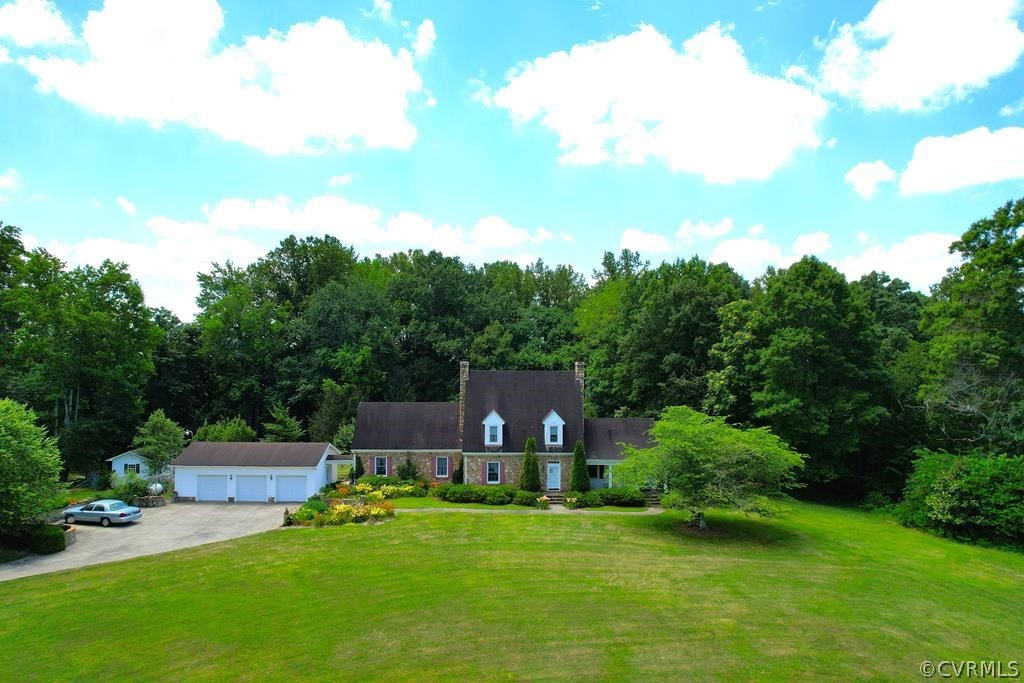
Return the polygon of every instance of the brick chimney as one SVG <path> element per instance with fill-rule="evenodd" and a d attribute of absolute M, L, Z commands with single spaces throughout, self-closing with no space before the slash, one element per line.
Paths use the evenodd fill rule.
<path fill-rule="evenodd" d="M 576 361 L 574 365 L 575 379 L 578 388 L 581 404 L 583 404 L 585 397 L 585 362 L 580 361 Z"/>
<path fill-rule="evenodd" d="M 459 441 L 461 446 L 463 438 L 465 413 L 466 385 L 469 378 L 469 362 L 464 360 L 460 362 L 459 385 L 459 408 L 458 419 Z"/>

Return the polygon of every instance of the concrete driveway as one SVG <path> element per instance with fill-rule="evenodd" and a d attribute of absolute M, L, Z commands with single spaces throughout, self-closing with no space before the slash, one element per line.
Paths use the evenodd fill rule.
<path fill-rule="evenodd" d="M 138 557 L 240 537 L 272 529 L 281 526 L 285 504 L 219 504 L 175 503 L 162 508 L 144 509 L 142 520 L 125 525 L 113 525 L 106 528 L 91 523 L 77 524 L 77 542 L 62 552 L 51 555 L 32 556 L 0 565 L 0 581 Z"/>

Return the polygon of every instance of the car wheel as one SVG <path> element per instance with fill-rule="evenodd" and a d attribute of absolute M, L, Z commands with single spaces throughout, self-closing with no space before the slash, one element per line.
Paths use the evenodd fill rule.
<path fill-rule="evenodd" d="M 68 524 L 74 524 L 75 522 L 75 518 L 74 516 L 69 514 L 70 515 L 65 515 L 65 522 Z"/>
<path fill-rule="evenodd" d="M 107 527 L 110 525 L 110 521 L 108 518 L 104 517 L 102 518 L 101 519 L 101 524 L 103 527 Z"/>

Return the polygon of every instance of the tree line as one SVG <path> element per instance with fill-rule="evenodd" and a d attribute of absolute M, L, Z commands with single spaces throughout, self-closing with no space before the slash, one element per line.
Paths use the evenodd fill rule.
<path fill-rule="evenodd" d="M 809 494 L 855 499 L 870 494 L 894 499 L 902 490 L 917 448 L 980 453 L 1024 453 L 1024 239 L 1024 200 L 1017 200 L 972 224 L 950 248 L 964 259 L 925 295 L 885 273 L 874 272 L 852 282 L 828 264 L 810 256 L 748 282 L 727 264 L 712 264 L 696 257 L 651 266 L 633 251 L 608 252 L 590 279 L 570 266 L 500 261 L 476 266 L 436 252 L 413 251 L 366 258 L 332 237 L 289 238 L 246 268 L 225 262 L 197 275 L 201 289 L 195 321 L 180 321 L 171 311 L 147 307 L 141 287 L 121 262 L 71 268 L 43 249 L 26 250 L 17 227 L 0 224 L 0 394 L 32 407 L 59 445 L 67 469 L 85 472 L 130 445 L 141 422 L 156 409 L 191 431 L 213 433 L 233 421 L 232 433 L 332 441 L 351 438 L 351 424 L 360 400 L 440 401 L 457 399 L 459 360 L 481 369 L 568 369 L 576 359 L 587 361 L 586 414 L 604 416 L 657 416 L 668 406 L 687 406 L 742 427 L 766 427 L 808 458 L 801 476 Z"/>

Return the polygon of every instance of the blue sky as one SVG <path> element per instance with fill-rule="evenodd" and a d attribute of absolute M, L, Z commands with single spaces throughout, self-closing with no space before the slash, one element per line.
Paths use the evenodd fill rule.
<path fill-rule="evenodd" d="M 194 313 L 195 273 L 214 261 L 250 262 L 288 234 L 334 234 L 366 255 L 413 248 L 435 248 L 477 264 L 501 258 L 571 264 L 589 275 L 605 250 L 636 249 L 652 262 L 697 254 L 755 276 L 809 252 L 835 264 L 852 278 L 876 268 L 905 278 L 924 291 L 953 263 L 947 244 L 973 221 L 1024 192 L 1024 103 L 1022 7 L 1016 0 L 836 2 L 760 0 L 700 4 L 603 0 L 551 2 L 321 2 L 253 3 L 206 0 L 111 0 L 90 2 L 0 1 L 0 220 L 20 226 L 29 244 L 46 247 L 72 264 L 125 260 L 146 290 L 147 300 L 189 318 Z"/>

